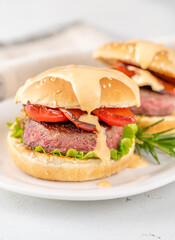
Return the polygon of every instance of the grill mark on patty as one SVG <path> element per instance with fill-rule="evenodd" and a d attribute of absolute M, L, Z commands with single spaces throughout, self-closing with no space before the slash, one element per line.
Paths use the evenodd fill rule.
<path fill-rule="evenodd" d="M 78 127 L 75 126 L 72 122 L 68 121 L 66 122 L 51 123 L 47 122 L 40 122 L 40 124 L 44 126 L 46 128 L 51 131 L 55 131 L 59 128 L 60 131 L 66 133 L 66 134 L 81 133 L 89 133 L 89 131 L 87 131 Z M 110 130 L 111 128 L 112 127 L 104 123 L 101 123 L 102 126 L 106 128 L 106 130 Z M 96 133 L 90 132 L 94 134 Z"/>
<path fill-rule="evenodd" d="M 72 148 L 78 151 L 83 151 L 85 154 L 95 149 L 97 136 L 95 132 L 90 132 L 79 128 L 69 121 L 60 123 L 52 123 L 38 122 L 27 117 L 23 121 L 24 125 L 23 142 L 24 145 L 31 149 L 37 147 L 35 146 L 40 146 L 44 148 L 46 152 L 53 152 L 57 148 L 63 155 L 71 148 Z M 110 149 L 113 148 L 117 148 L 123 134 L 123 127 L 110 126 L 104 123 L 101 124 L 106 128 L 107 145 Z"/>

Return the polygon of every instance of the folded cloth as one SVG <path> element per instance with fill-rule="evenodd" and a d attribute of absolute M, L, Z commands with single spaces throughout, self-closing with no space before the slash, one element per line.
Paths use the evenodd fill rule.
<path fill-rule="evenodd" d="M 43 38 L 38 39 L 21 43 L 6 45 L 0 47 L 0 100 L 10 97 L 14 95 L 18 87 L 24 83 L 26 79 L 35 75 L 47 69 L 58 65 L 58 60 L 60 57 L 60 55 L 71 53 L 77 54 L 91 52 L 97 47 L 103 43 L 111 40 L 110 36 L 95 28 L 87 24 L 80 23 L 78 24 L 74 24 L 58 32 Z M 70 63 L 74 63 L 72 58 Z M 68 63 L 63 63 L 63 65 Z"/>

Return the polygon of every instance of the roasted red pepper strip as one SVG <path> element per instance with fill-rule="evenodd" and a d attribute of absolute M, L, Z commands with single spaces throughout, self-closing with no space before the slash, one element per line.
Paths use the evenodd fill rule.
<path fill-rule="evenodd" d="M 57 109 L 53 109 L 45 107 L 36 106 L 29 104 L 28 103 L 25 107 L 25 109 L 30 118 L 31 118 L 37 121 L 48 122 L 64 122 L 68 120 L 67 118 L 61 111 Z"/>
<path fill-rule="evenodd" d="M 136 120 L 134 118 L 134 114 L 127 108 L 101 108 L 93 111 L 93 112 L 97 117 L 98 115 L 99 120 L 106 122 L 108 125 L 115 126 L 124 126 L 128 124 L 136 123 Z"/>
<path fill-rule="evenodd" d="M 128 70 L 127 66 L 124 64 L 120 62 L 116 62 L 115 67 L 115 69 L 119 71 L 124 73 L 126 75 L 131 78 L 132 77 L 135 75 L 135 71 Z"/>
<path fill-rule="evenodd" d="M 96 126 L 93 124 L 87 123 L 80 121 L 79 121 L 77 117 L 73 115 L 73 113 L 68 110 L 63 108 L 59 108 L 59 110 L 63 113 L 64 113 L 65 116 L 78 127 L 87 131 L 97 131 Z"/>
<path fill-rule="evenodd" d="M 29 102 L 25 107 L 25 109 L 28 115 L 33 119 L 37 121 L 48 122 L 63 122 L 69 120 L 71 121 L 78 127 L 88 131 L 97 131 L 95 125 L 83 122 L 78 120 L 82 114 L 86 113 L 79 109 L 68 109 L 68 110 L 63 108 L 57 109 L 52 109 L 47 107 L 31 105 Z M 97 109 L 92 112 L 99 117 L 99 119 L 105 122 L 110 125 L 119 126 L 123 126 L 130 123 L 134 123 L 135 121 L 134 116 L 130 111 L 129 109 L 119 108 L 100 108 L 102 109 Z"/>
<path fill-rule="evenodd" d="M 172 95 L 175 95 L 175 85 L 171 84 L 173 83 L 169 83 L 167 82 L 162 80 L 158 77 L 153 74 L 154 76 L 155 77 L 156 77 L 159 82 L 164 86 L 164 90 L 162 90 L 163 93 L 167 93 L 166 92 Z"/>
<path fill-rule="evenodd" d="M 33 105 L 29 103 L 28 103 L 25 108 L 26 111 L 29 116 L 30 117 L 35 120 L 37 121 L 50 122 L 61 122 L 68 121 L 68 118 L 58 109 L 54 109 L 46 107 L 41 106 Z M 80 118 L 81 115 L 85 113 L 82 110 L 78 109 L 70 109 L 69 111 L 75 116 L 78 118 Z"/>
<path fill-rule="evenodd" d="M 79 119 L 81 116 L 81 115 L 85 114 L 85 112 L 79 109 L 69 109 L 67 110 L 73 114 L 73 115 Z"/>
<path fill-rule="evenodd" d="M 154 75 L 156 74 L 152 73 L 154 77 L 156 77 L 159 82 L 164 86 L 164 90 L 161 92 L 166 92 L 172 95 L 175 95 L 175 85 L 173 83 L 169 83 Z M 131 78 L 136 74 L 135 71 L 131 70 L 130 70 L 126 67 L 130 64 L 127 64 L 127 65 L 121 62 L 116 62 L 115 67 L 115 69 L 122 72 L 129 77 L 131 77 Z"/>

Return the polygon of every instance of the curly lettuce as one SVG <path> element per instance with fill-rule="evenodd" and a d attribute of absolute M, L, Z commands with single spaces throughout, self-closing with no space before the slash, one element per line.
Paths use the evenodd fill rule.
<path fill-rule="evenodd" d="M 22 143 L 23 141 L 23 137 L 22 139 L 23 134 L 23 130 L 20 126 L 19 120 L 16 116 L 15 122 L 13 123 L 6 122 L 8 123 L 6 123 L 8 127 L 9 127 L 11 131 L 11 135 L 10 136 L 14 138 L 19 138 Z"/>
<path fill-rule="evenodd" d="M 110 153 L 111 159 L 117 160 L 128 154 L 134 142 L 135 136 L 138 129 L 136 124 L 129 124 L 124 127 L 123 135 L 121 141 L 120 141 L 118 150 L 113 148 L 113 149 L 110 150 Z M 78 159 L 90 159 L 94 158 L 99 159 L 99 158 L 95 152 L 91 151 L 86 154 L 82 153 L 84 152 L 79 152 L 74 149 L 69 149 L 65 155 L 61 154 L 59 150 L 57 149 L 56 148 L 53 152 L 49 152 L 50 155 L 51 154 L 63 157 L 72 157 Z M 8 123 L 7 122 L 7 126 L 10 128 L 11 132 L 12 130 L 11 137 L 17 138 L 21 140 L 22 143 L 23 139 L 22 137 L 23 133 L 23 129 L 20 127 L 18 118 L 17 117 L 14 124 Z M 42 146 L 38 146 L 32 149 L 34 150 L 34 151 L 42 153 L 48 153 L 48 152 L 45 151 Z"/>

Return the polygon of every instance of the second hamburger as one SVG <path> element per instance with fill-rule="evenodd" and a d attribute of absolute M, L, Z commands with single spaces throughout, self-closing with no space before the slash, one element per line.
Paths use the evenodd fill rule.
<path fill-rule="evenodd" d="M 140 120 L 141 124 L 152 124 L 164 118 L 164 121 L 150 129 L 151 132 L 163 131 L 171 128 L 175 128 L 175 51 L 164 46 L 160 44 L 138 40 L 133 41 L 109 43 L 101 47 L 95 51 L 94 56 L 97 59 L 111 66 L 115 69 L 120 71 L 124 73 L 135 81 L 140 88 L 141 104 L 140 108 L 133 107 L 129 109 L 135 114 L 137 119 L 141 116 Z"/>

